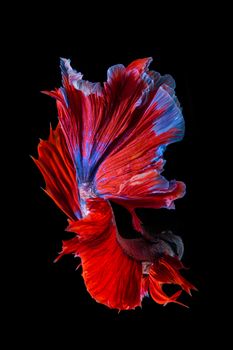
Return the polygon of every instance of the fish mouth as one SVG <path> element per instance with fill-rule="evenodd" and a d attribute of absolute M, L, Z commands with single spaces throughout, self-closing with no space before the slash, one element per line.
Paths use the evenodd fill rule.
<path fill-rule="evenodd" d="M 162 244 L 165 246 L 167 246 L 167 250 L 169 251 L 169 255 L 172 256 L 176 256 L 180 261 L 182 257 L 184 252 L 184 245 L 181 237 L 177 235 L 175 235 L 172 231 L 168 230 L 169 231 L 163 231 L 160 233 L 153 236 L 150 240 L 152 242 L 156 242 L 161 245 Z"/>

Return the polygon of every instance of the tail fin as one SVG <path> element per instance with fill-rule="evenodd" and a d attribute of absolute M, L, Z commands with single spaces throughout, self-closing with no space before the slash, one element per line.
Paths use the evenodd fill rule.
<path fill-rule="evenodd" d="M 175 84 L 173 79 L 168 75 L 161 77 L 159 73 L 147 70 L 152 58 L 136 60 L 127 67 L 119 64 L 108 69 L 107 80 L 102 88 L 99 84 L 82 80 L 82 75 L 71 68 L 69 60 L 61 59 L 61 66 L 64 86 L 58 90 L 47 93 L 57 99 L 57 104 L 60 124 L 71 157 L 76 171 L 78 185 L 88 182 L 95 192 L 97 196 L 116 201 L 125 206 L 133 213 L 134 208 L 143 207 L 162 208 L 160 207 L 172 208 L 174 200 L 183 196 L 186 188 L 182 182 L 168 181 L 161 175 L 165 161 L 163 159 L 163 153 L 167 145 L 180 140 L 184 133 L 184 123 L 180 107 L 174 93 Z M 134 221 L 138 230 L 137 221 L 134 215 Z"/>

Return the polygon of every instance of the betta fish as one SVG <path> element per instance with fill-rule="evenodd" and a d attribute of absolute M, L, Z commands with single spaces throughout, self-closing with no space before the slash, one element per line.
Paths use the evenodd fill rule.
<path fill-rule="evenodd" d="M 175 94 L 175 82 L 170 75 L 161 76 L 158 72 L 149 70 L 151 58 L 137 59 L 127 66 L 120 64 L 110 67 L 107 72 L 107 80 L 103 85 L 83 80 L 83 75 L 72 68 L 69 60 L 62 58 L 60 62 L 62 77 L 62 87 L 46 93 L 56 99 L 58 114 L 58 124 L 54 131 L 51 127 L 48 141 L 41 140 L 38 147 L 38 159 L 33 159 L 43 175 L 46 185 L 45 191 L 68 218 L 68 226 L 66 230 L 74 234 L 73 238 L 63 241 L 62 249 L 56 260 L 66 254 L 71 254 L 80 258 L 83 278 L 88 292 L 98 302 L 114 309 L 123 310 L 133 309 L 141 304 L 144 297 L 149 295 L 156 302 L 163 305 L 171 302 L 181 304 L 178 300 L 182 290 L 190 294 L 196 288 L 181 275 L 180 270 L 184 267 L 181 261 L 184 249 L 182 239 L 170 231 L 154 234 L 147 232 L 136 212 L 136 208 L 173 209 L 175 200 L 185 196 L 185 183 L 176 180 L 169 181 L 161 175 L 165 162 L 163 155 L 167 145 L 182 140 L 184 133 L 184 121 L 179 103 Z M 119 233 L 110 201 L 122 206 L 130 212 L 134 229 L 139 233 L 138 238 L 125 238 Z M 174 284 L 180 287 L 178 291 L 168 296 L 163 289 L 163 284 Z"/>

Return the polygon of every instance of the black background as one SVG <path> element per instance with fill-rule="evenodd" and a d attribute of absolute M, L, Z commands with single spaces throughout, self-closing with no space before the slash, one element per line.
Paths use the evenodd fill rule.
<path fill-rule="evenodd" d="M 218 258 L 214 246 L 218 236 L 217 212 L 213 190 L 214 181 L 212 169 L 216 164 L 215 136 L 212 128 L 216 117 L 216 109 L 213 105 L 217 97 L 214 75 L 218 53 L 221 49 L 221 42 L 217 39 L 214 21 L 204 13 L 187 10 L 179 19 L 173 16 L 169 17 L 163 12 L 156 14 L 148 9 L 145 15 L 140 14 L 140 9 L 134 14 L 118 10 L 113 18 L 114 10 L 100 16 L 93 9 L 91 18 L 87 9 L 80 11 L 74 19 L 70 8 L 68 23 L 64 22 L 64 16 L 57 16 L 44 11 L 34 24 L 33 19 L 29 19 L 28 26 L 23 35 L 27 40 L 29 67 L 26 111 L 25 115 L 26 147 L 25 152 L 26 172 L 29 176 L 27 185 L 28 203 L 27 216 L 29 221 L 27 237 L 29 255 L 27 264 L 29 289 L 27 303 L 30 311 L 29 322 L 38 335 L 38 339 L 49 339 L 53 343 L 64 339 L 79 344 L 86 330 L 85 342 L 87 346 L 92 340 L 100 343 L 106 341 L 107 334 L 113 334 L 112 340 L 115 344 L 123 334 L 130 342 L 139 340 L 145 344 L 151 342 L 165 344 L 171 341 L 177 345 L 188 335 L 191 342 L 209 341 L 218 335 L 219 317 L 218 287 L 216 281 L 219 275 Z M 158 230 L 169 229 L 182 236 L 185 247 L 183 263 L 191 269 L 183 273 L 200 291 L 193 293 L 193 298 L 183 296 L 183 301 L 190 306 L 188 310 L 175 304 L 170 304 L 165 307 L 156 304 L 150 299 L 144 300 L 142 309 L 119 313 L 95 302 L 86 291 L 80 272 L 74 270 L 79 262 L 71 256 L 63 257 L 56 265 L 52 262 L 61 248 L 61 240 L 69 237 L 64 230 L 67 224 L 66 218 L 40 188 L 44 186 L 43 178 L 28 155 L 37 156 L 37 146 L 39 138 L 47 139 L 50 121 L 54 127 L 57 122 L 57 114 L 54 100 L 41 94 L 40 90 L 50 90 L 60 85 L 59 57 L 70 58 L 73 67 L 82 72 L 85 78 L 91 81 L 105 81 L 106 71 L 109 66 L 119 63 L 126 65 L 135 59 L 149 56 L 154 58 L 151 68 L 163 74 L 170 73 L 177 83 L 176 93 L 182 106 L 186 125 L 185 137 L 183 141 L 169 146 L 165 154 L 166 164 L 164 174 L 168 179 L 183 180 L 187 186 L 187 194 L 183 199 L 176 201 L 176 211 L 160 210 L 138 210 L 139 215 L 149 227 L 154 227 Z M 120 229 L 132 232 L 129 216 L 121 207 L 113 206 Z M 98 336 L 92 338 L 95 330 Z M 33 29 L 33 37 L 28 34 Z"/>

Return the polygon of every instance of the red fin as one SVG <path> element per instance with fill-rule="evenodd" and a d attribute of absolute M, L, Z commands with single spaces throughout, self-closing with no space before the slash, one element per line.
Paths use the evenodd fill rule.
<path fill-rule="evenodd" d="M 185 267 L 183 265 L 177 258 L 169 256 L 165 256 L 159 260 L 159 265 L 158 271 L 160 271 L 159 276 L 160 280 L 162 278 L 160 277 L 166 278 L 171 282 L 169 283 L 174 283 L 178 285 L 189 294 L 191 295 L 191 290 L 193 290 L 197 291 L 197 288 L 194 286 L 189 282 L 180 274 L 179 270 Z M 163 269 L 163 274 L 161 274 L 161 269 Z"/>
<path fill-rule="evenodd" d="M 41 140 L 38 147 L 38 160 L 33 159 L 43 175 L 46 183 L 46 188 L 45 192 L 51 197 L 61 210 L 63 210 L 68 217 L 74 220 L 80 212 L 77 194 L 78 193 L 77 188 L 76 175 L 74 167 L 69 153 L 66 144 L 63 134 L 59 125 L 54 132 L 50 127 L 50 135 L 48 141 Z"/>
<path fill-rule="evenodd" d="M 177 259 L 169 256 L 166 256 L 161 258 L 151 266 L 149 273 L 149 290 L 152 297 L 156 302 L 163 304 L 170 302 L 175 302 L 187 307 L 187 306 L 177 301 L 177 299 L 180 295 L 182 291 L 181 290 L 177 292 L 173 295 L 169 297 L 163 292 L 162 287 L 163 284 L 175 284 L 179 286 L 189 294 L 191 295 L 191 290 L 198 290 L 194 286 L 183 277 L 181 275 L 179 272 L 179 269 L 183 268 L 183 264 Z"/>
<path fill-rule="evenodd" d="M 87 200 L 87 207 L 89 214 L 83 219 L 70 223 L 68 230 L 77 233 L 78 236 L 70 240 L 63 242 L 63 250 L 61 254 L 72 253 L 77 254 L 81 259 L 83 271 L 83 276 L 87 289 L 91 295 L 96 301 L 106 305 L 111 308 L 115 308 L 120 310 L 131 309 L 141 305 L 141 297 L 140 293 L 142 272 L 141 263 L 134 260 L 129 257 L 123 252 L 116 239 L 116 229 L 111 208 L 109 203 L 101 199 Z"/>
<path fill-rule="evenodd" d="M 177 299 L 180 295 L 182 291 L 179 291 L 175 293 L 171 296 L 170 297 L 165 294 L 160 283 L 155 279 L 157 278 L 153 278 L 152 274 L 150 274 L 149 281 L 149 290 L 150 294 L 154 301 L 160 304 L 166 305 L 168 303 L 173 302 L 177 302 Z"/>

